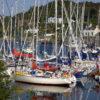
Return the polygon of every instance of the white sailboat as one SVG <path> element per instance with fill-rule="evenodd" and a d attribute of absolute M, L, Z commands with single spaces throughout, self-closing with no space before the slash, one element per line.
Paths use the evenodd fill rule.
<path fill-rule="evenodd" d="M 19 75 L 16 75 L 15 80 L 19 82 L 31 83 L 35 84 L 39 84 L 52 85 L 69 85 L 69 86 L 76 83 L 76 78 L 73 76 L 72 76 L 68 78 L 58 78 L 50 77 L 52 78 L 39 77 L 35 77 L 31 75 L 21 75 L 23 76 Z"/>
<path fill-rule="evenodd" d="M 30 70 L 30 68 L 24 68 L 26 69 L 21 68 L 23 69 L 17 70 L 15 72 L 15 81 L 25 82 L 27 83 L 42 84 L 57 85 L 69 85 L 74 84 L 76 83 L 76 79 L 74 75 L 68 72 L 63 72 L 59 70 L 59 69 L 54 72 L 50 71 L 49 72 L 47 71 L 46 70 L 44 71 L 40 69 L 34 68 L 36 69 Z M 56 31 L 55 35 L 56 33 L 55 39 L 56 43 L 55 46 L 56 50 L 55 48 L 56 55 L 56 57 L 58 53 L 57 50 L 57 0 L 55 0 L 55 8 L 56 24 L 55 26 L 56 28 L 55 32 Z M 36 64 L 38 61 L 37 50 L 36 51 Z M 38 42 L 38 33 L 37 31 L 36 41 L 37 43 L 35 44 L 39 43 Z M 38 16 L 39 18 L 39 6 L 38 8 Z M 39 20 L 38 18 L 37 25 L 37 29 L 38 28 L 38 24 Z M 50 67 L 49 65 L 46 66 L 47 68 L 48 71 L 48 67 L 49 69 Z M 57 59 L 56 61 L 56 68 L 57 66 Z M 53 58 L 49 58 L 48 60 L 52 59 Z M 37 44 L 36 46 L 36 50 L 37 48 Z M 47 59 L 44 60 L 47 61 Z"/>

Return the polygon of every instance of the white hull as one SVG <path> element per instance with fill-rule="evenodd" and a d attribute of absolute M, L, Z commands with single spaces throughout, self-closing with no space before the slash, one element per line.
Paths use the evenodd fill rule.
<path fill-rule="evenodd" d="M 55 60 L 56 58 L 56 56 L 51 56 L 48 58 L 42 59 L 38 57 L 37 58 L 37 62 L 42 62 Z M 34 60 L 36 60 L 35 58 Z"/>
<path fill-rule="evenodd" d="M 36 77 L 29 75 L 31 76 L 15 76 L 15 80 L 21 82 L 29 83 L 38 84 L 43 84 L 56 85 L 66 85 L 64 84 L 69 85 L 75 83 L 76 83 L 76 78 L 73 76 L 69 78 L 48 78 L 40 77 Z"/>

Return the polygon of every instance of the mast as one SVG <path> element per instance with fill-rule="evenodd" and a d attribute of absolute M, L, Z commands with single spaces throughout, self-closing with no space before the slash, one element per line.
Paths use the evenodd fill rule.
<path fill-rule="evenodd" d="M 36 16 L 36 0 L 34 1 L 35 3 L 33 11 L 34 14 L 33 19 L 34 20 L 33 23 L 34 21 L 33 25 L 33 31 L 35 28 L 35 24 Z M 34 35 L 35 35 L 34 31 L 33 32 L 33 36 L 32 45 L 32 49 L 33 51 L 34 49 L 34 39 L 35 39 Z M 33 52 L 33 56 L 34 54 L 34 50 Z"/>
<path fill-rule="evenodd" d="M 10 54 L 11 54 L 12 42 L 12 24 L 13 12 L 13 5 L 11 8 L 11 14 L 10 23 L 11 21 L 10 26 L 11 24 L 10 29 Z"/>
<path fill-rule="evenodd" d="M 78 18 L 79 14 L 79 3 L 77 1 L 77 6 L 76 19 L 76 38 L 77 40 L 78 32 L 78 20 L 79 16 Z"/>
<path fill-rule="evenodd" d="M 70 52 L 69 50 L 70 54 L 70 60 L 72 56 L 72 54 L 71 56 L 72 50 L 71 46 L 72 42 L 72 39 L 70 34 L 69 36 L 69 46 Z M 72 24 L 72 1 L 70 1 L 70 18 L 69 19 L 71 24 Z M 69 26 L 71 27 L 73 26 Z M 71 31 L 70 30 L 70 32 L 71 32 Z"/>
<path fill-rule="evenodd" d="M 98 25 L 100 25 L 100 7 L 99 5 L 98 17 Z"/>
<path fill-rule="evenodd" d="M 73 41 L 75 42 L 75 46 L 78 54 L 79 59 L 81 60 L 80 50 L 79 49 L 77 44 L 77 40 L 76 40 L 74 35 L 73 32 L 74 34 L 72 26 L 72 21 L 70 21 L 70 19 L 68 17 L 68 13 L 64 4 L 64 9 L 65 15 L 67 19 L 68 22 L 69 32 L 72 37 Z"/>
<path fill-rule="evenodd" d="M 24 0 L 23 7 L 22 19 L 21 32 L 21 47 L 23 44 L 23 35 L 24 37 L 23 33 L 24 31 L 23 30 L 24 20 L 25 8 L 24 10 L 25 4 L 25 0 Z"/>
<path fill-rule="evenodd" d="M 57 56 L 58 52 L 57 47 L 57 6 L 58 0 L 55 0 L 55 23 L 56 21 L 55 26 L 55 47 L 56 59 L 56 67 L 57 65 Z"/>
<path fill-rule="evenodd" d="M 64 14 L 63 11 L 64 13 L 63 9 L 63 5 L 64 1 L 62 0 L 61 0 L 62 2 L 61 13 L 62 11 L 62 57 L 64 57 L 64 22 L 63 24 L 64 19 L 63 21 Z"/>
<path fill-rule="evenodd" d="M 37 62 L 38 50 L 38 35 L 39 31 L 38 33 L 39 25 L 39 2 L 38 2 L 37 15 L 37 24 L 36 31 L 37 29 L 36 38 L 36 64 Z"/>
<path fill-rule="evenodd" d="M 2 23 L 3 27 L 3 40 L 4 46 L 3 44 L 4 49 L 3 47 L 4 51 L 3 50 L 4 54 L 6 53 L 5 46 L 5 17 L 4 12 L 5 14 L 4 5 L 5 0 L 3 0 L 3 19 Z"/>
<path fill-rule="evenodd" d="M 17 0 L 15 2 L 15 8 L 16 6 L 15 11 L 15 23 L 14 36 L 14 49 L 16 46 L 16 32 L 17 20 Z"/>
<path fill-rule="evenodd" d="M 44 54 L 46 52 L 46 34 L 47 34 L 47 19 L 48 19 L 48 3 L 46 8 L 46 23 L 45 23 L 45 35 L 44 38 L 45 38 L 45 42 L 44 42 Z M 45 55 L 45 54 L 44 55 Z"/>
<path fill-rule="evenodd" d="M 81 21 L 81 32 L 80 33 L 82 45 L 83 47 L 83 41 L 84 43 L 83 38 L 83 34 L 82 36 L 83 30 L 84 23 L 84 19 L 85 7 L 85 1 L 82 8 L 82 12 Z"/>

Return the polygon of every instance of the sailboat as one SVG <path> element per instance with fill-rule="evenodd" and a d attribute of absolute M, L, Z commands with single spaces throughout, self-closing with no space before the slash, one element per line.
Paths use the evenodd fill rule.
<path fill-rule="evenodd" d="M 37 52 L 38 53 L 36 49 L 36 61 L 36 62 L 33 61 L 34 59 L 34 57 L 32 61 L 29 61 L 34 64 L 31 64 L 31 66 L 21 66 L 23 67 L 18 66 L 16 67 L 15 74 L 15 81 L 23 82 L 28 83 L 38 84 L 53 85 L 69 85 L 69 86 L 76 83 L 76 79 L 74 75 L 67 71 L 63 71 L 59 68 L 56 67 L 58 67 L 57 65 L 53 66 L 51 64 L 51 66 L 48 64 L 45 65 L 45 63 L 44 64 L 42 67 L 39 67 L 38 63 L 37 65 L 38 59 L 38 58 L 37 54 L 38 56 Z M 55 6 L 56 12 L 55 10 L 56 16 L 56 29 L 57 27 L 57 0 L 55 0 Z M 57 56 L 57 29 L 56 32 L 56 46 L 55 44 L 56 50 L 56 58 Z M 36 42 L 38 42 L 38 31 L 37 33 Z M 38 17 L 39 15 L 39 10 L 38 11 Z M 46 58 L 45 62 L 48 60 Z M 37 27 L 38 29 L 38 25 L 37 23 Z M 37 46 L 36 44 L 36 48 L 37 50 Z M 50 57 L 49 61 L 51 59 Z M 39 7 L 37 8 L 39 9 Z M 38 21 L 37 22 L 38 24 Z M 57 61 L 56 62 L 57 64 Z"/>

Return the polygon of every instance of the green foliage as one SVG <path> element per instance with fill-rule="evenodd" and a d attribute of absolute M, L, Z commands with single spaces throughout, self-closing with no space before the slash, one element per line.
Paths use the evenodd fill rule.
<path fill-rule="evenodd" d="M 0 72 L 4 71 L 5 69 L 4 62 L 0 60 Z"/>
<path fill-rule="evenodd" d="M 12 91 L 12 88 L 10 86 L 10 82 L 11 82 L 8 75 L 7 75 L 5 71 L 6 69 L 4 62 L 0 60 L 0 100 L 7 100 L 9 98 Z"/>

